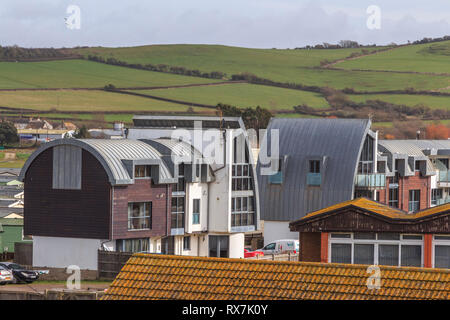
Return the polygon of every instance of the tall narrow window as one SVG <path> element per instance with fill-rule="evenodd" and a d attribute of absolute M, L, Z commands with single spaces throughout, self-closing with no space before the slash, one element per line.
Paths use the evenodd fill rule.
<path fill-rule="evenodd" d="M 389 206 L 397 208 L 399 207 L 398 194 L 398 188 L 390 188 L 389 191 Z"/>
<path fill-rule="evenodd" d="M 229 237 L 227 236 L 209 236 L 209 256 L 212 257 L 222 257 L 227 258 L 229 255 L 228 249 L 229 245 Z"/>
<path fill-rule="evenodd" d="M 420 210 L 420 190 L 410 190 L 409 193 L 409 212 L 416 212 Z"/>
<path fill-rule="evenodd" d="M 310 160 L 309 163 L 309 171 L 307 175 L 307 185 L 310 186 L 320 186 L 321 184 L 321 168 L 320 161 L 318 160 Z"/>
<path fill-rule="evenodd" d="M 193 199 L 193 224 L 200 224 L 200 199 Z"/>
<path fill-rule="evenodd" d="M 320 161 L 316 160 L 311 160 L 310 163 L 310 168 L 309 172 L 312 173 L 320 173 Z"/>

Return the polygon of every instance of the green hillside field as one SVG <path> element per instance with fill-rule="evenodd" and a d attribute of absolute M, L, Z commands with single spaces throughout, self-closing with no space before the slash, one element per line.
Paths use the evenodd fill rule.
<path fill-rule="evenodd" d="M 368 56 L 357 58 L 359 59 L 349 60 L 336 64 L 335 67 L 345 69 L 387 70 L 394 71 L 405 71 L 429 73 L 445 73 L 450 74 L 450 41 L 444 41 L 435 43 L 406 46 Z"/>
<path fill-rule="evenodd" d="M 315 108 L 330 108 L 327 102 L 319 93 L 267 86 L 242 83 L 236 84 L 228 84 L 213 86 L 192 87 L 167 89 L 147 90 L 139 90 L 134 92 L 171 99 L 211 105 L 215 106 L 219 103 L 229 104 L 240 107 L 254 107 L 259 106 L 276 112 L 278 110 L 291 110 L 294 105 L 306 104 Z"/>
<path fill-rule="evenodd" d="M 0 89 L 31 88 L 83 88 L 102 87 L 111 83 L 117 87 L 156 86 L 168 86 L 177 85 L 210 83 L 217 82 L 218 80 L 186 76 L 139 70 L 123 67 L 114 66 L 83 60 L 62 60 L 58 61 L 34 62 L 0 62 Z"/>
<path fill-rule="evenodd" d="M 319 69 L 320 63 L 326 60 L 330 62 L 348 57 L 352 53 L 361 53 L 363 49 L 302 49 L 298 50 L 278 49 L 254 49 L 212 45 L 154 45 L 150 46 L 119 48 L 109 48 L 99 47 L 80 49 L 74 49 L 74 52 L 85 56 L 92 55 L 97 55 L 106 59 L 112 57 L 118 60 L 130 63 L 151 64 L 165 64 L 173 66 L 180 66 L 191 69 L 197 69 L 204 72 L 219 71 L 224 72 L 229 76 L 246 72 L 275 81 L 300 83 L 305 85 L 328 86 L 339 89 L 350 88 L 369 91 L 404 89 L 410 87 L 423 90 L 435 89 L 450 86 L 450 76 L 439 76 L 416 74 L 390 74 L 387 78 L 386 74 L 375 72 L 360 72 L 344 70 L 337 70 Z M 386 47 L 378 47 L 366 49 L 370 51 L 386 49 Z M 397 50 L 382 52 L 380 55 Z"/>

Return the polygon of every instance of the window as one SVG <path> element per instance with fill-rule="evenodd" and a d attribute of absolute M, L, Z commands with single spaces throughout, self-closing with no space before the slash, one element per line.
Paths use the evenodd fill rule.
<path fill-rule="evenodd" d="M 128 230 L 132 230 L 151 229 L 151 224 L 152 202 L 141 202 L 139 203 L 128 203 Z"/>
<path fill-rule="evenodd" d="M 374 264 L 394 266 L 414 266 L 421 267 L 422 263 L 422 253 L 423 237 L 422 235 L 390 233 L 374 233 L 367 232 L 363 233 L 330 233 L 330 262 L 342 263 L 365 264 L 372 265 Z"/>
<path fill-rule="evenodd" d="M 131 239 L 117 240 L 116 243 L 116 251 L 123 252 L 150 252 L 150 242 L 149 238 L 141 238 L 139 239 Z"/>
<path fill-rule="evenodd" d="M 450 235 L 435 235 L 434 238 L 434 267 L 437 268 L 443 268 L 450 269 Z"/>
<path fill-rule="evenodd" d="M 355 244 L 354 247 L 354 264 L 366 264 L 373 265 L 374 263 L 374 244 Z"/>
<path fill-rule="evenodd" d="M 368 174 L 373 173 L 374 151 L 374 140 L 371 136 L 367 136 L 364 143 L 363 148 L 361 152 L 360 160 L 358 164 L 358 173 L 361 174 Z"/>
<path fill-rule="evenodd" d="M 399 245 L 381 244 L 378 247 L 378 263 L 381 265 L 394 266 L 398 266 L 399 264 Z"/>
<path fill-rule="evenodd" d="M 184 222 L 185 204 L 185 200 L 184 196 L 172 196 L 171 218 L 171 228 L 173 229 L 184 228 Z"/>
<path fill-rule="evenodd" d="M 245 196 L 243 197 L 234 197 L 231 199 L 232 203 L 232 207 L 231 224 L 232 227 L 241 226 L 245 226 L 254 225 L 254 196 Z"/>
<path fill-rule="evenodd" d="M 185 191 L 185 187 L 184 168 L 184 164 L 179 164 L 178 167 L 178 183 L 172 186 L 172 193 L 183 193 L 183 195 Z"/>
<path fill-rule="evenodd" d="M 421 267 L 422 255 L 421 251 L 422 247 L 419 245 L 401 245 L 401 266 Z"/>
<path fill-rule="evenodd" d="M 352 245 L 350 244 L 332 243 L 331 246 L 331 262 L 334 263 L 345 263 L 350 264 L 352 259 L 351 253 L 352 249 Z"/>
<path fill-rule="evenodd" d="M 416 212 L 420 210 L 420 190 L 409 190 L 409 209 L 408 207 L 409 212 Z"/>
<path fill-rule="evenodd" d="M 309 163 L 309 171 L 307 175 L 307 185 L 310 186 L 320 186 L 321 184 L 321 170 L 320 161 L 318 160 L 310 160 Z"/>
<path fill-rule="evenodd" d="M 436 159 L 438 160 L 444 164 L 447 169 L 450 169 L 449 165 L 449 161 L 450 159 L 446 158 L 438 158 L 440 159 Z"/>
<path fill-rule="evenodd" d="M 398 193 L 398 188 L 389 188 L 389 206 L 397 208 L 399 208 Z"/>
<path fill-rule="evenodd" d="M 312 173 L 320 173 L 320 161 L 316 160 L 312 160 L 308 163 L 310 163 L 310 167 L 309 172 Z"/>
<path fill-rule="evenodd" d="M 193 224 L 200 224 L 200 199 L 193 199 Z"/>
<path fill-rule="evenodd" d="M 150 166 L 146 165 L 136 165 L 134 174 L 135 178 L 146 178 L 150 177 Z"/>
<path fill-rule="evenodd" d="M 229 256 L 228 251 L 229 241 L 228 236 L 209 236 L 209 256 L 212 257 L 222 257 L 226 258 Z"/>
<path fill-rule="evenodd" d="M 253 181 L 250 173 L 251 167 L 249 164 L 233 164 L 232 169 L 232 191 L 252 190 L 253 188 Z"/>
<path fill-rule="evenodd" d="M 80 147 L 69 145 L 53 146 L 53 158 L 52 181 L 52 188 L 54 189 L 81 190 L 82 168 L 82 150 Z"/>
<path fill-rule="evenodd" d="M 191 250 L 191 238 L 190 236 L 187 236 L 183 237 L 183 249 L 184 251 L 188 251 Z"/>
<path fill-rule="evenodd" d="M 267 245 L 262 249 L 265 250 L 275 250 L 276 245 L 275 243 L 271 243 Z"/>
<path fill-rule="evenodd" d="M 415 161 L 415 171 L 420 171 L 420 161 Z"/>
<path fill-rule="evenodd" d="M 431 205 L 436 205 L 440 204 L 440 200 L 443 198 L 443 194 L 442 189 L 432 189 L 431 192 Z"/>

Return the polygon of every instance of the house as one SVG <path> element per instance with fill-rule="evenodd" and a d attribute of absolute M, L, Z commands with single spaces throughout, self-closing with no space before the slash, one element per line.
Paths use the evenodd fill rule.
<path fill-rule="evenodd" d="M 31 238 L 24 237 L 23 232 L 23 219 L 19 218 L 0 218 L 0 253 L 9 252 L 14 252 L 14 244 L 17 242 L 31 242 Z"/>
<path fill-rule="evenodd" d="M 380 190 L 379 200 L 390 205 L 410 212 L 450 202 L 450 176 L 449 172 L 450 150 L 450 140 L 379 140 L 379 150 L 389 159 L 388 166 L 386 190 Z"/>
<path fill-rule="evenodd" d="M 299 232 L 300 246 L 300 260 L 330 263 L 343 263 L 377 265 L 406 266 L 450 269 L 450 203 L 423 210 L 412 214 L 366 198 L 359 198 L 340 203 L 323 209 L 312 212 L 301 218 L 290 223 L 290 231 Z"/>
<path fill-rule="evenodd" d="M 134 254 L 127 262 L 105 293 L 102 300 L 223 300 L 364 300 L 399 299 L 403 300 L 442 299 L 450 299 L 450 270 L 379 266 L 379 288 L 376 281 L 370 282 L 373 273 L 368 272 L 368 265 L 333 264 L 329 263 L 276 261 L 196 257 L 143 254 Z"/>
<path fill-rule="evenodd" d="M 156 140 L 161 144 L 168 137 L 185 141 L 202 154 L 204 159 L 214 175 L 215 181 L 209 184 L 209 190 L 204 190 L 209 196 L 209 213 L 208 230 L 224 234 L 223 238 L 217 238 L 217 241 L 227 243 L 226 233 L 231 235 L 243 233 L 245 237 L 245 245 L 250 246 L 252 239 L 262 239 L 260 220 L 258 181 L 256 173 L 256 162 L 253 157 L 250 140 L 242 119 L 237 117 L 218 117 L 141 116 L 133 116 L 133 126 L 127 130 L 127 138 L 132 139 Z M 167 144 L 158 148 L 157 144 L 152 145 L 167 157 L 168 153 L 177 154 L 173 147 Z M 192 205 L 191 193 L 187 190 L 186 205 Z M 187 225 L 185 231 L 193 230 Z M 236 249 L 240 257 L 240 249 Z M 186 210 L 191 210 L 188 206 Z"/>
<path fill-rule="evenodd" d="M 347 119 L 290 119 L 272 118 L 268 126 L 266 138 L 262 141 L 260 155 L 258 160 L 258 180 L 260 188 L 261 210 L 261 218 L 264 222 L 264 244 L 268 243 L 278 239 L 296 239 L 299 234 L 289 231 L 289 222 L 300 218 L 313 211 L 344 201 L 363 196 L 373 197 L 373 191 L 384 188 L 386 179 L 385 173 L 378 173 L 377 166 L 383 166 L 387 159 L 377 156 L 377 133 L 371 131 L 371 120 Z M 270 162 L 265 161 L 261 154 L 266 149 L 268 153 L 278 144 L 280 152 L 275 160 L 273 155 Z"/>
<path fill-rule="evenodd" d="M 19 135 L 20 139 L 25 139 L 38 141 L 42 142 L 46 142 L 66 137 L 71 137 L 74 132 L 73 130 L 61 129 L 43 129 L 41 128 L 37 129 L 33 129 L 28 128 L 24 129 L 18 129 L 17 131 Z"/>
<path fill-rule="evenodd" d="M 24 183 L 24 233 L 33 236 L 33 266 L 66 267 L 73 263 L 83 269 L 97 270 L 97 250 L 167 253 L 171 254 L 243 258 L 245 233 L 258 232 L 259 211 L 256 175 L 246 145 L 246 137 L 242 132 L 233 137 L 234 130 L 241 129 L 244 123 L 239 118 L 225 119 L 226 127 L 216 132 L 218 137 L 217 144 L 224 149 L 216 150 L 219 160 L 228 160 L 223 164 L 214 160 L 207 152 L 186 141 L 175 139 L 165 132 L 159 137 L 149 137 L 148 132 L 158 135 L 147 125 L 139 140 L 137 136 L 142 128 L 134 128 L 134 139 L 60 139 L 44 144 L 29 157 L 18 177 Z M 220 119 L 202 119 L 209 125 L 220 125 Z M 170 123 L 173 119 L 165 119 L 164 123 Z M 178 118 L 178 127 L 184 122 Z"/>

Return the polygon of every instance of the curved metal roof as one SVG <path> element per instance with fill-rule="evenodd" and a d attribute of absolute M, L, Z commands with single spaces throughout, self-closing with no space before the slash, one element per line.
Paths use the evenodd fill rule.
<path fill-rule="evenodd" d="M 268 130 L 279 129 L 279 142 L 280 158 L 286 156 L 285 165 L 282 170 L 283 176 L 282 184 L 270 184 L 268 175 L 261 175 L 261 153 L 258 162 L 258 176 L 260 192 L 261 216 L 262 220 L 283 221 L 296 220 L 303 217 L 306 213 L 324 208 L 343 201 L 352 199 L 354 192 L 354 182 L 359 158 L 365 138 L 369 131 L 371 124 L 370 120 L 346 119 L 279 119 L 275 118 L 269 123 Z M 309 169 L 309 160 L 325 159 L 321 187 L 309 187 L 306 180 Z M 264 150 L 263 144 L 260 150 Z"/>
<path fill-rule="evenodd" d="M 26 172 L 33 161 L 39 154 L 46 150 L 55 146 L 64 145 L 75 145 L 89 152 L 100 162 L 107 172 L 109 180 L 112 185 L 129 184 L 133 184 L 133 177 L 130 176 L 122 160 L 152 160 L 159 164 L 160 170 L 160 176 L 164 179 L 171 179 L 171 174 L 164 162 L 161 159 L 161 154 L 154 148 L 148 144 L 138 140 L 118 139 L 59 139 L 44 144 L 29 157 L 21 171 L 19 176 L 19 180 L 23 181 Z"/>

